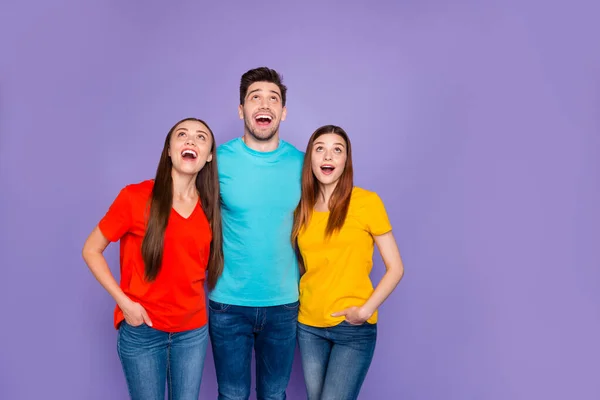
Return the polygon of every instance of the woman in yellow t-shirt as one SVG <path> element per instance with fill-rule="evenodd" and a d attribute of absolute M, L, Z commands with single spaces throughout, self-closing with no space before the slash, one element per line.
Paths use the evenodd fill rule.
<path fill-rule="evenodd" d="M 349 400 L 357 398 L 373 357 L 377 333 L 377 309 L 390 294 L 401 280 L 404 271 L 401 258 L 384 205 L 376 193 L 353 186 L 353 173 L 350 141 L 345 131 L 338 126 L 328 125 L 316 130 L 311 137 L 306 150 L 302 175 L 302 198 L 295 212 L 292 239 L 298 249 L 301 267 L 298 339 L 306 385 L 309 400 Z M 373 263 L 374 243 L 378 247 L 387 272 L 374 290 L 369 276 Z"/>

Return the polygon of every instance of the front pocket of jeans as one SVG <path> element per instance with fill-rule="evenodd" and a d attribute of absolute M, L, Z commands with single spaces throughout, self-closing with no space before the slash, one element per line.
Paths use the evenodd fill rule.
<path fill-rule="evenodd" d="M 281 305 L 286 309 L 293 310 L 295 310 L 299 308 L 299 301 L 297 301 L 292 303 L 286 304 Z"/>
<path fill-rule="evenodd" d="M 148 325 L 144 322 L 143 322 L 139 325 L 133 326 L 135 325 L 128 324 L 126 320 L 123 320 L 120 325 L 125 329 L 139 330 L 143 328 L 148 328 Z"/>
<path fill-rule="evenodd" d="M 347 321 L 348 320 L 344 320 L 339 324 L 342 325 L 352 327 L 359 327 L 364 326 L 368 324 L 366 321 L 361 324 L 353 324 Z"/>
<path fill-rule="evenodd" d="M 226 312 L 231 306 L 231 305 L 213 301 L 209 299 L 208 306 L 210 310 L 210 311 L 217 312 L 217 313 Z"/>

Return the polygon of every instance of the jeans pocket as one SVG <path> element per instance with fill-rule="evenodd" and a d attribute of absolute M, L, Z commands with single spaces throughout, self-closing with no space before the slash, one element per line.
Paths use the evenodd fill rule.
<path fill-rule="evenodd" d="M 285 304 L 283 304 L 282 307 L 289 310 L 295 310 L 299 308 L 299 301 L 294 301 L 296 302 Z"/>
<path fill-rule="evenodd" d="M 139 329 L 144 327 L 148 327 L 148 325 L 144 322 L 143 322 L 139 325 L 132 325 L 128 323 L 124 318 L 120 323 L 119 328 L 134 329 Z"/>
<path fill-rule="evenodd" d="M 226 312 L 231 306 L 231 305 L 209 300 L 208 303 L 209 310 L 213 312 L 219 313 Z"/>
<path fill-rule="evenodd" d="M 364 326 L 368 324 L 368 322 L 366 321 L 361 324 L 353 324 L 347 321 L 348 320 L 343 320 L 340 324 L 340 325 L 352 327 L 359 327 Z"/>

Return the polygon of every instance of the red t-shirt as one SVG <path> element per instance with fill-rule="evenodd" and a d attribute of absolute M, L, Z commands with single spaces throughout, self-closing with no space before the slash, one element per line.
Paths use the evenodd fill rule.
<path fill-rule="evenodd" d="M 153 179 L 136 184 L 132 184 L 123 188 L 99 224 L 99 228 L 105 237 L 112 242 L 120 241 L 120 287 L 130 299 L 141 304 L 147 312 L 155 329 L 170 332 L 176 332 L 199 328 L 207 323 L 204 286 L 206 268 L 208 264 L 212 234 L 209 223 L 199 201 L 191 215 L 186 220 L 172 208 L 165 233 L 162 266 L 157 278 L 152 282 L 146 281 L 144 272 L 145 268 L 141 251 L 142 242 L 145 234 L 152 188 L 154 184 Z M 114 315 L 114 324 L 116 329 L 124 318 L 121 310 L 117 305 Z"/>

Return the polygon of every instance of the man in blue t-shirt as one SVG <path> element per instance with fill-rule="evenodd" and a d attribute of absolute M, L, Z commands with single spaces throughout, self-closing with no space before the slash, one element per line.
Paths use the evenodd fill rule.
<path fill-rule="evenodd" d="M 285 400 L 295 351 L 298 308 L 298 284 L 299 274 L 297 260 L 290 240 L 294 209 L 299 203 L 301 191 L 301 173 L 304 153 L 279 138 L 279 125 L 286 117 L 286 87 L 277 71 L 263 67 L 248 71 L 241 77 L 239 115 L 244 122 L 244 135 L 219 146 L 217 156 L 222 202 L 222 216 L 224 267 L 215 287 L 209 294 L 209 327 L 218 384 L 219 399 L 248 399 L 251 391 L 251 369 L 252 347 L 255 351 L 257 392 L 258 399 Z"/>

